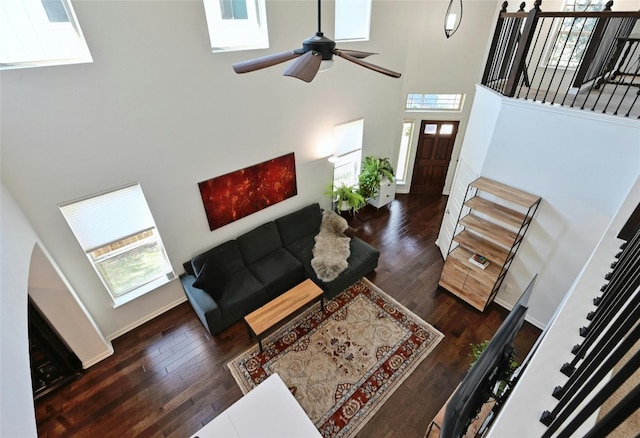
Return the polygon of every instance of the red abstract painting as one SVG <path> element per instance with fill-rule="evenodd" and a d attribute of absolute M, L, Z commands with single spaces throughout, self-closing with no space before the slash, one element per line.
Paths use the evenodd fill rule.
<path fill-rule="evenodd" d="M 211 231 L 227 224 L 296 195 L 297 190 L 294 152 L 250 167 L 220 176 L 198 183 L 202 199 Z"/>

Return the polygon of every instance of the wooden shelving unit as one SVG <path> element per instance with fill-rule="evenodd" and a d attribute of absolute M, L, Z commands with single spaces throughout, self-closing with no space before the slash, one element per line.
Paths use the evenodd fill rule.
<path fill-rule="evenodd" d="M 439 283 L 443 287 L 481 311 L 494 299 L 525 235 L 541 200 L 539 196 L 534 195 L 484 177 L 480 177 L 469 185 L 466 192 L 464 206 L 461 210 Z M 476 254 L 481 255 L 490 262 L 484 270 L 468 260 Z"/>

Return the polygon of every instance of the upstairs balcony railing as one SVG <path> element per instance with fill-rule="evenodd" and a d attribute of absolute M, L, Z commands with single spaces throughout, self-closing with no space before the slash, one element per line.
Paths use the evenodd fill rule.
<path fill-rule="evenodd" d="M 611 10 L 614 1 L 607 3 L 604 10 L 599 12 L 544 12 L 540 10 L 541 0 L 537 0 L 529 12 L 524 11 L 525 3 L 521 3 L 519 10 L 511 13 L 507 12 L 507 1 L 503 3 L 498 19 L 487 62 L 481 83 L 505 96 L 631 118 L 640 118 L 640 26 L 636 26 L 640 12 L 616 12 Z"/>

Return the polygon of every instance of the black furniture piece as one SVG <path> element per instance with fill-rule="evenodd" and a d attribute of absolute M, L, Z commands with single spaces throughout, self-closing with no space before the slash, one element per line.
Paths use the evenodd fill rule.
<path fill-rule="evenodd" d="M 66 345 L 60 338 L 30 299 L 28 303 L 29 331 L 29 348 L 33 395 L 37 399 L 60 387 L 65 385 L 81 375 L 82 365 L 80 360 Z"/>
<path fill-rule="evenodd" d="M 261 225 L 233 240 L 228 241 L 197 255 L 183 265 L 186 273 L 180 276 L 186 296 L 201 321 L 211 334 L 217 334 L 245 316 L 308 278 L 315 282 L 323 290 L 325 298 L 330 299 L 375 269 L 378 263 L 379 251 L 357 237 L 351 237 L 348 268 L 333 281 L 327 282 L 318 279 L 311 265 L 312 252 L 322 219 L 322 210 L 317 202 Z"/>
<path fill-rule="evenodd" d="M 537 273 L 521 295 L 518 301 L 500 326 L 483 352 L 447 402 L 440 427 L 440 438 L 456 438 L 464 436 L 472 422 L 476 420 L 484 404 L 492 400 L 494 401 L 491 418 L 495 417 L 508 397 L 509 393 L 515 382 L 512 379 L 512 363 L 515 352 L 513 345 L 515 337 L 522 326 L 528 309 L 528 303 L 537 277 Z M 504 391 L 497 390 L 499 382 L 505 382 L 507 386 Z M 432 426 L 437 424 L 432 423 L 427 433 L 430 433 Z"/>

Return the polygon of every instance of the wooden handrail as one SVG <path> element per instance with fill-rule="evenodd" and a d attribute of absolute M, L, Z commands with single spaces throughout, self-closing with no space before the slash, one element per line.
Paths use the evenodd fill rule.
<path fill-rule="evenodd" d="M 553 12 L 545 12 L 541 11 L 538 13 L 538 17 L 543 18 L 601 18 L 604 11 L 571 12 L 569 11 Z M 639 16 L 637 12 L 629 11 L 606 11 L 613 18 L 630 18 Z M 513 17 L 527 17 L 528 12 L 501 12 L 499 16 L 504 18 Z"/>

